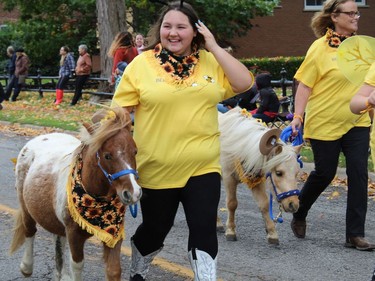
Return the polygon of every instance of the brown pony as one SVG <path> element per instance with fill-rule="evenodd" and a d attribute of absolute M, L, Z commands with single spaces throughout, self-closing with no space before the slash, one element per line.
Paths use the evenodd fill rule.
<path fill-rule="evenodd" d="M 12 253 L 25 243 L 25 251 L 19 268 L 24 276 L 30 276 L 33 271 L 33 244 L 38 224 L 54 235 L 56 243 L 56 280 L 60 280 L 68 275 L 68 279 L 81 280 L 84 258 L 84 242 L 93 235 L 103 241 L 107 280 L 120 280 L 121 276 L 120 255 L 121 244 L 124 237 L 124 216 L 126 205 L 133 204 L 141 198 L 141 189 L 137 182 L 137 177 L 135 157 L 137 151 L 136 146 L 131 134 L 131 122 L 129 114 L 120 108 L 99 111 L 92 119 L 98 121 L 92 125 L 85 124 L 81 130 L 81 141 L 71 135 L 60 133 L 54 133 L 39 136 L 29 141 L 22 149 L 18 157 L 16 167 L 16 185 L 20 206 L 16 217 L 15 230 L 10 252 Z M 70 274 L 66 272 L 64 261 L 64 252 L 66 239 L 69 245 L 70 257 Z"/>
<path fill-rule="evenodd" d="M 279 244 L 279 240 L 275 225 L 278 220 L 280 223 L 282 218 L 278 217 L 274 218 L 272 214 L 272 205 L 267 194 L 266 184 L 267 182 L 272 186 L 270 196 L 277 198 L 281 210 L 288 212 L 296 212 L 299 207 L 297 180 L 297 176 L 300 169 L 300 165 L 297 160 L 298 155 L 302 145 L 294 147 L 279 140 L 280 129 L 270 129 L 255 119 L 246 111 L 237 107 L 224 114 L 219 115 L 219 128 L 220 130 L 222 177 L 226 192 L 226 203 L 228 211 L 225 234 L 227 239 L 231 241 L 237 240 L 236 232 L 235 215 L 237 207 L 237 186 L 240 182 L 246 184 L 251 190 L 254 197 L 257 202 L 265 223 L 268 242 L 272 244 Z M 221 221 L 218 219 L 218 230 L 224 229 Z"/>

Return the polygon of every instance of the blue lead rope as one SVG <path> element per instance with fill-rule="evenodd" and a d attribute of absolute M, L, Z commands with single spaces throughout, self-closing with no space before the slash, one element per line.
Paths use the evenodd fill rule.
<path fill-rule="evenodd" d="M 303 144 L 304 140 L 303 139 L 302 133 L 302 129 L 298 130 L 298 132 L 297 136 L 292 136 L 292 128 L 293 127 L 289 126 L 282 130 L 282 131 L 280 135 L 280 138 L 283 142 L 292 144 L 292 146 L 297 146 Z"/>
<path fill-rule="evenodd" d="M 136 206 L 138 206 L 136 202 L 135 204 L 131 205 L 129 205 L 129 209 L 131 214 L 133 218 L 136 218 L 137 217 L 137 213 L 138 207 Z"/>
<path fill-rule="evenodd" d="M 280 138 L 283 142 L 292 144 L 292 146 L 296 146 L 300 145 L 304 143 L 302 129 L 298 130 L 298 132 L 297 136 L 292 136 L 292 128 L 293 127 L 289 126 L 282 130 L 282 131 L 280 135 Z M 301 155 L 297 155 L 297 161 L 300 165 L 300 168 L 303 168 L 303 163 L 300 156 Z"/>

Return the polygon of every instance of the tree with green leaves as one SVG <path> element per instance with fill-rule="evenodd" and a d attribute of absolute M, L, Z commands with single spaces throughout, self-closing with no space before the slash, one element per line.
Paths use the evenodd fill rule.
<path fill-rule="evenodd" d="M 30 73 L 36 74 L 36 69 L 43 69 L 43 75 L 49 74 L 54 75 L 58 72 L 59 52 L 60 47 L 66 45 L 74 52 L 76 59 L 78 55 L 78 44 L 84 44 L 88 45 L 92 53 L 97 53 L 96 11 L 94 0 L 68 0 L 63 2 L 58 0 L 39 1 L 35 0 L 0 0 L 6 10 L 11 10 L 17 7 L 20 12 L 20 20 L 13 24 L 9 24 L 9 28 L 4 34 L 0 34 L 1 47 L 6 49 L 6 45 L 12 45 L 16 47 L 22 46 L 31 60 L 31 69 Z M 5 43 L 4 40 L 10 40 Z"/>
<path fill-rule="evenodd" d="M 147 34 L 150 27 L 155 21 L 163 4 L 169 1 L 143 0 L 67 0 L 63 1 L 57 0 L 0 0 L 6 10 L 11 10 L 17 7 L 20 11 L 20 20 L 14 24 L 11 24 L 8 30 L 0 33 L 0 49 L 5 50 L 8 45 L 20 46 L 24 47 L 31 60 L 32 65 L 31 73 L 35 73 L 37 68 L 43 69 L 43 74 L 55 75 L 58 69 L 59 52 L 60 46 L 67 45 L 74 51 L 76 59 L 79 54 L 76 50 L 79 44 L 86 44 L 91 54 L 101 54 L 101 77 L 110 77 L 111 61 L 107 56 L 107 51 L 117 32 L 125 30 L 128 26 L 132 27 L 134 32 Z M 195 7 L 203 22 L 207 24 L 216 37 L 219 43 L 223 46 L 229 45 L 232 38 L 244 35 L 252 27 L 251 20 L 256 16 L 263 16 L 272 14 L 274 7 L 279 4 L 280 0 L 193 0 L 187 1 Z"/>
<path fill-rule="evenodd" d="M 203 22 L 208 26 L 215 36 L 220 44 L 224 46 L 230 45 L 230 40 L 237 36 L 244 36 L 252 28 L 251 19 L 257 16 L 263 16 L 272 15 L 274 9 L 280 2 L 280 0 L 192 0 L 187 2 L 193 5 Z M 128 0 L 126 3 L 128 9 L 132 14 L 133 21 L 127 23 L 137 32 L 147 34 L 150 26 L 155 21 L 159 14 L 158 11 L 162 6 L 162 2 L 166 3 L 168 1 L 144 0 Z"/>

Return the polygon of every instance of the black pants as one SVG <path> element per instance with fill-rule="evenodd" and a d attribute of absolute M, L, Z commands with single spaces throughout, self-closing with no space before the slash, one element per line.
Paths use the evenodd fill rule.
<path fill-rule="evenodd" d="M 8 81 L 5 92 L 5 99 L 8 100 L 9 100 L 10 97 L 12 93 L 13 87 L 14 89 L 15 85 L 16 78 L 14 74 L 12 75 L 10 75 Z"/>
<path fill-rule="evenodd" d="M 2 85 L 0 82 L 0 103 L 2 103 L 3 102 L 5 98 L 5 93 Z"/>
<path fill-rule="evenodd" d="M 89 77 L 89 75 L 77 75 L 76 78 L 75 88 L 75 92 L 73 98 L 71 102 L 72 105 L 75 105 L 81 97 L 82 95 L 82 90 L 84 85 L 88 79 Z"/>
<path fill-rule="evenodd" d="M 60 76 L 60 77 L 57 83 L 56 88 L 57 89 L 59 89 L 64 90 L 70 78 L 69 76 Z"/>
<path fill-rule="evenodd" d="M 20 84 L 18 80 L 19 80 L 16 76 L 14 79 L 14 91 L 11 99 L 12 101 L 16 101 L 19 95 L 19 94 L 21 91 L 23 84 Z"/>
<path fill-rule="evenodd" d="M 220 198 L 220 186 L 221 188 L 220 176 L 217 172 L 207 174 L 190 178 L 185 187 L 157 190 L 144 188 L 141 203 L 143 221 L 132 238 L 135 245 L 142 255 L 145 256 L 161 248 L 166 237 L 173 225 L 180 201 L 184 209 L 186 219 L 189 230 L 188 247 L 188 251 L 195 248 L 208 253 L 215 259 L 218 251 L 218 243 L 216 229 L 216 225 L 217 211 Z"/>
<path fill-rule="evenodd" d="M 297 213 L 293 214 L 295 219 L 305 219 L 311 207 L 320 195 L 331 182 L 336 174 L 340 151 L 344 153 L 346 160 L 346 171 L 348 178 L 348 189 L 346 215 L 346 236 L 349 237 L 357 236 L 364 237 L 365 231 L 365 220 L 367 211 L 368 167 L 369 127 L 354 127 L 339 139 L 334 141 L 310 140 L 313 152 L 315 165 L 315 170 L 311 172 L 301 191 L 300 198 L 300 207 Z"/>

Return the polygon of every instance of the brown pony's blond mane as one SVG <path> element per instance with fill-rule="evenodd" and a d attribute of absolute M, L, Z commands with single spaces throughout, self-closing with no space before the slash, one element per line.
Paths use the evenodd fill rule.
<path fill-rule="evenodd" d="M 90 155 L 96 153 L 100 149 L 104 142 L 115 135 L 124 128 L 128 127 L 130 132 L 131 126 L 131 121 L 130 114 L 124 109 L 120 107 L 111 108 L 107 107 L 101 110 L 100 110 L 93 115 L 92 119 L 94 123 L 87 128 L 87 126 L 83 126 L 80 131 L 80 135 L 83 145 L 88 146 L 88 151 L 86 152 Z"/>

